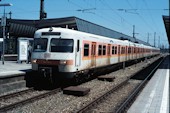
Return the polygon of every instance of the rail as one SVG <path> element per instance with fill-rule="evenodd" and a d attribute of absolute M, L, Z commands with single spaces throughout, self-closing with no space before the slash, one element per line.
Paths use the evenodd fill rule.
<path fill-rule="evenodd" d="M 89 109 L 90 108 L 94 105 L 98 103 L 99 101 L 103 100 L 110 94 L 118 89 L 124 85 L 128 82 L 130 78 L 127 79 L 118 85 L 114 87 L 110 90 L 109 91 L 102 95 L 98 98 L 94 100 L 88 104 L 77 111 L 77 113 L 82 113 Z"/>
<path fill-rule="evenodd" d="M 49 91 L 45 93 L 37 95 L 27 99 L 19 101 L 19 102 L 14 103 L 1 107 L 0 108 L 0 112 L 4 112 L 8 110 L 12 109 L 16 107 L 24 105 L 34 101 L 42 98 L 53 94 L 57 92 L 61 91 L 61 88 L 56 88 L 58 89 L 55 89 L 51 91 Z"/>
<path fill-rule="evenodd" d="M 149 74 L 140 84 L 139 87 L 138 85 L 136 89 L 135 87 L 135 89 L 131 94 L 125 101 L 118 109 L 116 112 L 117 113 L 122 113 L 126 110 L 128 106 L 130 106 L 132 102 L 136 96 L 143 88 L 144 85 L 145 87 L 145 83 L 146 84 L 149 77 L 151 77 L 160 65 L 164 59 L 163 59 L 158 63 L 159 64 L 155 66 L 155 67 Z"/>
<path fill-rule="evenodd" d="M 23 94 L 33 90 L 33 88 L 28 88 L 30 89 L 27 89 L 20 91 L 8 94 L 0 96 L 0 100 L 3 99 L 10 98 L 20 94 Z"/>
<path fill-rule="evenodd" d="M 138 73 L 139 71 L 135 73 L 128 78 L 124 81 L 118 85 L 114 87 L 110 90 L 104 94 L 94 100 L 85 106 L 81 107 L 78 111 L 75 112 L 79 113 L 83 113 L 87 111 L 85 110 L 87 110 L 93 107 L 93 106 L 106 98 L 107 98 L 108 95 L 120 88 L 127 83 L 128 83 L 128 82 L 131 78 L 132 77 Z M 147 82 L 147 80 L 150 76 L 150 75 L 146 78 L 147 79 L 143 81 L 143 84 Z M 125 107 L 120 108 L 120 110 L 126 108 L 126 107 L 123 103 L 122 107 L 123 106 Z M 121 113 L 121 111 L 117 111 L 117 113 Z M 157 65 L 155 69 L 159 68 L 158 67 Z M 152 73 L 156 70 L 154 70 L 150 73 Z M 142 89 L 142 85 L 140 85 L 140 89 L 141 87 Z M 163 60 L 159 63 L 160 64 Z M 135 89 L 138 90 L 139 88 Z"/>

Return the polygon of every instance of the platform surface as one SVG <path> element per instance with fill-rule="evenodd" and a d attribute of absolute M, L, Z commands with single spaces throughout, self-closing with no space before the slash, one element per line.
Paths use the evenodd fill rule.
<path fill-rule="evenodd" d="M 31 64 L 26 64 L 25 62 L 23 63 L 17 63 L 17 61 L 5 61 L 3 66 L 2 61 L 0 61 L 0 78 L 8 77 L 11 76 L 16 75 L 20 75 L 24 74 L 28 71 L 31 71 Z"/>
<path fill-rule="evenodd" d="M 170 60 L 170 56 L 167 56 L 160 66 L 151 79 L 143 90 L 137 98 L 135 102 L 134 102 L 130 108 L 127 113 L 169 113 L 169 82 L 170 76 L 169 78 L 170 68 L 170 63 L 169 65 Z"/>

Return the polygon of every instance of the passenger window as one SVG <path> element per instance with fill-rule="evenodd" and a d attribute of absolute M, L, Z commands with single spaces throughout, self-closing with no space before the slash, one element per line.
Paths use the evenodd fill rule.
<path fill-rule="evenodd" d="M 84 56 L 89 56 L 89 44 L 84 44 Z"/>
<path fill-rule="evenodd" d="M 103 55 L 106 55 L 106 46 L 104 44 L 103 49 Z"/>
<path fill-rule="evenodd" d="M 79 42 L 81 41 L 77 40 L 77 52 L 79 52 Z"/>
<path fill-rule="evenodd" d="M 125 47 L 122 47 L 121 54 L 125 54 Z"/>
<path fill-rule="evenodd" d="M 67 53 L 65 52 L 69 53 L 68 52 L 72 53 L 73 52 L 73 48 L 74 42 L 72 39 L 59 39 L 53 38 L 52 40 L 51 38 L 50 47 L 50 51 L 53 52 L 60 52 Z"/>
<path fill-rule="evenodd" d="M 121 54 L 123 54 L 123 47 L 121 47 Z"/>
<path fill-rule="evenodd" d="M 117 47 L 115 45 L 115 54 L 117 54 Z"/>
<path fill-rule="evenodd" d="M 128 47 L 128 54 L 132 53 L 131 52 L 131 47 Z"/>
<path fill-rule="evenodd" d="M 102 45 L 99 45 L 98 52 L 99 57 L 101 54 L 102 56 Z"/>
<path fill-rule="evenodd" d="M 112 54 L 114 54 L 115 47 L 113 45 L 112 48 Z"/>

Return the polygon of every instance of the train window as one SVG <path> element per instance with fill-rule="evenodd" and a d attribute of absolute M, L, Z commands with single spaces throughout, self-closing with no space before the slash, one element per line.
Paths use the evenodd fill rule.
<path fill-rule="evenodd" d="M 79 52 L 79 42 L 81 41 L 77 40 L 77 52 Z"/>
<path fill-rule="evenodd" d="M 133 53 L 133 47 L 131 47 L 131 53 Z"/>
<path fill-rule="evenodd" d="M 128 47 L 128 54 L 132 53 L 131 52 L 131 47 Z"/>
<path fill-rule="evenodd" d="M 94 54 L 94 45 L 92 43 L 91 47 L 92 45 L 91 49 L 92 47 L 91 52 L 92 57 Z"/>
<path fill-rule="evenodd" d="M 99 47 L 98 50 L 98 54 L 99 56 L 102 55 L 102 45 L 97 46 Z"/>
<path fill-rule="evenodd" d="M 121 47 L 121 54 L 124 54 L 124 47 Z"/>
<path fill-rule="evenodd" d="M 42 36 L 55 35 L 61 35 L 61 33 L 59 32 L 42 32 Z"/>
<path fill-rule="evenodd" d="M 112 54 L 114 54 L 115 47 L 113 45 L 112 48 Z"/>
<path fill-rule="evenodd" d="M 135 53 L 137 53 L 137 48 L 135 48 Z"/>
<path fill-rule="evenodd" d="M 106 55 L 106 46 L 104 44 L 103 49 L 103 55 Z"/>
<path fill-rule="evenodd" d="M 115 46 L 112 46 L 112 55 L 115 54 Z"/>
<path fill-rule="evenodd" d="M 71 52 L 69 53 L 73 52 L 73 39 L 57 39 L 53 38 L 52 40 L 51 38 L 50 48 L 51 50 L 49 51 L 54 52 Z"/>
<path fill-rule="evenodd" d="M 33 51 L 36 52 L 45 52 L 47 49 L 47 45 L 48 39 L 46 38 L 35 38 L 34 41 L 34 46 Z"/>
<path fill-rule="evenodd" d="M 112 46 L 112 54 L 117 54 L 117 46 Z"/>
<path fill-rule="evenodd" d="M 121 54 L 123 54 L 123 47 L 121 47 Z"/>
<path fill-rule="evenodd" d="M 84 44 L 84 56 L 89 56 L 89 44 Z"/>
<path fill-rule="evenodd" d="M 125 54 L 125 47 L 123 47 L 122 55 L 123 54 Z"/>
<path fill-rule="evenodd" d="M 115 46 L 115 54 L 117 54 L 117 46 Z"/>
<path fill-rule="evenodd" d="M 125 54 L 125 47 L 123 47 L 123 54 Z"/>

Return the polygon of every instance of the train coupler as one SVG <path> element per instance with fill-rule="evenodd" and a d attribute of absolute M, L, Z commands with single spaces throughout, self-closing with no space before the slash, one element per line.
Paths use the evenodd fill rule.
<path fill-rule="evenodd" d="M 39 68 L 40 73 L 42 73 L 44 77 L 50 79 L 48 80 L 52 81 L 52 68 L 50 67 L 43 67 Z"/>

